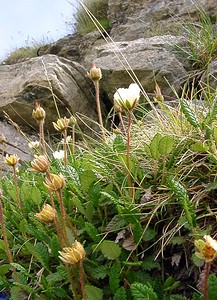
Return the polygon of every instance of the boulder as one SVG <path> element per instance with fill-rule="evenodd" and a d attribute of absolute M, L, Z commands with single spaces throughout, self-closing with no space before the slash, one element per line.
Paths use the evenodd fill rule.
<path fill-rule="evenodd" d="M 94 120 L 98 120 L 95 105 L 95 99 L 93 95 L 93 85 L 86 75 L 86 71 L 82 66 L 75 62 L 53 55 L 45 55 L 45 56 L 33 58 L 25 62 L 18 63 L 13 65 L 2 65 L 0 68 L 0 118 L 5 110 L 8 113 L 12 120 L 22 126 L 30 128 L 37 128 L 37 124 L 32 117 L 32 111 L 36 102 L 40 103 L 42 107 L 46 110 L 46 116 L 45 129 L 51 132 L 55 131 L 51 122 L 58 119 L 57 105 L 60 116 L 64 116 L 68 115 L 67 110 L 73 114 L 77 113 L 85 115 Z"/>
<path fill-rule="evenodd" d="M 151 38 L 143 38 L 132 41 L 116 42 L 98 47 L 95 61 L 96 65 L 102 69 L 103 77 L 101 81 L 101 88 L 108 96 L 112 101 L 113 95 L 117 88 L 128 86 L 132 81 L 132 79 L 127 72 L 131 67 L 143 87 L 147 93 L 154 94 L 155 80 L 159 84 L 165 97 L 168 96 L 175 96 L 171 89 L 171 85 L 179 93 L 183 83 L 186 79 L 188 75 L 187 66 L 187 62 L 184 66 L 179 55 L 175 50 L 175 44 L 180 43 L 185 43 L 185 38 L 170 36 L 158 36 Z"/>
<path fill-rule="evenodd" d="M 120 0 L 109 0 L 108 12 L 108 16 L 111 27 L 111 35 L 115 41 L 135 40 L 135 39 L 160 35 L 171 34 L 179 34 L 182 29 L 182 25 L 187 21 L 196 22 L 198 19 L 198 13 L 199 9 L 205 10 L 211 17 L 216 18 L 217 0 L 199 0 L 195 1 L 183 0 L 148 0 L 150 1 L 137 0 L 133 1 L 129 0 L 124 1 Z"/>
<path fill-rule="evenodd" d="M 0 151 L 0 170 L 2 170 L 6 171 L 7 169 L 9 170 L 12 168 L 8 168 L 4 163 L 4 158 L 6 154 L 11 155 L 9 154 L 13 155 L 16 154 L 20 159 L 20 163 L 32 160 L 34 156 L 34 151 L 28 147 L 28 141 L 34 141 L 38 140 L 38 139 L 37 135 L 29 134 L 25 134 L 25 136 L 18 130 L 14 128 L 11 124 L 9 124 L 6 122 L 0 121 L 0 142 L 1 140 L 0 146 L 1 144 Z M 2 143 L 2 139 L 3 135 L 5 137 L 5 141 L 6 142 Z"/>

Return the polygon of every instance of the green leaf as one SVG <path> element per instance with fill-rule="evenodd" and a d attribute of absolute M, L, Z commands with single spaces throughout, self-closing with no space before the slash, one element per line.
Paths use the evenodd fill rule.
<path fill-rule="evenodd" d="M 161 137 L 160 133 L 157 133 L 153 138 L 149 146 L 151 155 L 153 159 L 157 159 L 160 158 L 161 155 L 159 151 L 159 145 L 161 138 L 162 140 L 162 135 Z"/>
<path fill-rule="evenodd" d="M 90 186 L 93 182 L 97 181 L 97 177 L 96 176 L 92 170 L 85 170 L 80 176 L 80 180 L 81 188 L 84 192 L 88 193 L 88 191 L 90 187 Z"/>
<path fill-rule="evenodd" d="M 88 300 L 103 300 L 103 291 L 100 289 L 94 286 L 90 285 L 85 285 L 85 291 L 87 299 Z"/>
<path fill-rule="evenodd" d="M 100 240 L 101 239 L 97 230 L 93 224 L 91 223 L 86 222 L 85 225 L 85 229 L 87 233 L 93 241 L 98 243 Z"/>
<path fill-rule="evenodd" d="M 125 221 L 121 216 L 117 215 L 115 215 L 111 220 L 106 227 L 106 229 L 104 229 L 108 232 L 109 231 L 118 230 L 118 229 L 123 227 L 125 225 Z"/>
<path fill-rule="evenodd" d="M 113 149 L 117 151 L 118 153 L 122 153 L 126 151 L 126 144 L 122 135 L 118 134 L 115 138 L 113 142 Z"/>
<path fill-rule="evenodd" d="M 154 291 L 151 285 L 149 284 L 146 285 L 141 283 L 136 282 L 131 285 L 131 292 L 134 300 L 158 300 L 158 296 L 157 295 Z"/>
<path fill-rule="evenodd" d="M 81 214 L 85 215 L 85 211 L 82 203 L 78 197 L 74 196 L 71 200 L 73 205 L 76 207 Z"/>
<path fill-rule="evenodd" d="M 181 110 L 185 116 L 187 120 L 192 126 L 196 128 L 200 128 L 200 124 L 199 119 L 198 119 L 196 114 L 195 111 L 192 110 L 188 101 L 184 99 L 181 99 L 180 102 L 181 106 Z"/>
<path fill-rule="evenodd" d="M 174 144 L 174 140 L 172 136 L 166 135 L 168 136 L 165 136 L 160 140 L 159 145 L 159 151 L 162 156 L 164 156 L 168 154 L 172 151 Z"/>
<path fill-rule="evenodd" d="M 176 295 L 171 295 L 169 298 L 169 300 L 186 300 L 188 299 L 184 296 Z"/>
<path fill-rule="evenodd" d="M 107 267 L 103 266 L 98 266 L 100 267 L 96 267 L 93 272 L 92 274 L 93 278 L 98 279 L 96 280 L 103 279 L 108 275 L 108 271 Z"/>
<path fill-rule="evenodd" d="M 0 267 L 0 275 L 4 275 L 10 272 L 11 268 L 11 265 L 9 264 L 2 264 Z"/>
<path fill-rule="evenodd" d="M 54 235 L 51 240 L 51 251 L 52 255 L 56 258 L 58 258 L 59 254 L 58 251 L 62 250 L 61 249 L 58 237 L 57 235 Z"/>
<path fill-rule="evenodd" d="M 209 147 L 208 146 L 203 144 L 201 141 L 199 141 L 195 142 L 192 146 L 191 144 L 191 150 L 196 152 L 205 153 L 209 150 Z"/>
<path fill-rule="evenodd" d="M 143 236 L 143 240 L 145 241 L 149 241 L 155 238 L 155 237 L 157 233 L 153 228 L 149 227 L 148 227 L 145 232 Z"/>
<path fill-rule="evenodd" d="M 143 233 L 143 228 L 140 222 L 138 222 L 134 225 L 133 232 L 133 237 L 136 244 L 140 241 L 141 238 Z"/>
<path fill-rule="evenodd" d="M 193 300 L 203 300 L 203 296 L 199 295 L 201 294 L 195 293 L 194 292 L 192 299 Z"/>
<path fill-rule="evenodd" d="M 42 202 L 42 198 L 40 189 L 36 186 L 33 186 L 31 192 L 31 198 L 34 203 L 38 205 L 40 205 Z"/>
<path fill-rule="evenodd" d="M 113 241 L 105 240 L 100 244 L 99 248 L 102 252 L 105 257 L 112 260 L 116 259 L 120 256 L 121 252 L 121 248 Z"/>
<path fill-rule="evenodd" d="M 47 269 L 49 269 L 48 263 L 49 255 L 47 249 L 42 243 L 38 243 L 34 246 L 29 242 L 28 241 L 25 245 L 26 249 L 42 264 L 42 266 L 46 268 Z"/>
<path fill-rule="evenodd" d="M 110 270 L 109 279 L 109 284 L 111 289 L 114 294 L 115 292 L 119 287 L 120 277 L 119 279 L 120 275 L 120 268 L 118 264 L 116 263 L 114 263 L 111 268 Z"/>
<path fill-rule="evenodd" d="M 177 181 L 172 177 L 170 177 L 168 181 L 168 185 L 172 192 L 174 192 L 177 196 L 177 198 L 179 202 L 183 209 L 184 209 L 186 218 L 188 222 L 191 227 L 196 227 L 196 215 L 195 210 L 188 196 L 187 192 L 183 186 Z"/>
<path fill-rule="evenodd" d="M 211 300 L 217 300 L 217 278 L 214 274 L 210 274 L 212 275 L 209 275 L 208 282 L 208 299 Z"/>
<path fill-rule="evenodd" d="M 116 292 L 115 292 L 113 300 L 127 300 L 127 298 L 126 291 L 124 287 L 120 287 L 119 290 L 118 288 Z"/>

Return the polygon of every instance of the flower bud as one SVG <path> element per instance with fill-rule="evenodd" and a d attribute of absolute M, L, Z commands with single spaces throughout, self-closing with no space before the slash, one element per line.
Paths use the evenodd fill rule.
<path fill-rule="evenodd" d="M 35 107 L 35 108 L 32 113 L 33 118 L 39 123 L 44 121 L 45 117 L 46 117 L 46 113 L 44 109 L 41 106 L 40 108 L 40 104 L 36 102 Z"/>
<path fill-rule="evenodd" d="M 160 86 L 156 83 L 155 88 L 155 99 L 160 102 L 163 102 L 164 101 L 164 97 L 161 92 Z"/>
<path fill-rule="evenodd" d="M 8 166 L 15 166 L 18 162 L 20 158 L 16 155 L 8 155 L 7 153 L 6 157 L 5 162 Z"/>
<path fill-rule="evenodd" d="M 96 67 L 94 63 L 92 67 L 90 70 L 87 74 L 88 76 L 93 82 L 98 81 L 102 78 L 102 76 L 101 69 Z"/>
<path fill-rule="evenodd" d="M 40 156 L 35 156 L 35 158 L 31 163 L 31 165 L 34 171 L 43 173 L 47 171 L 49 167 L 49 162 L 46 156 L 42 155 L 38 155 Z"/>
<path fill-rule="evenodd" d="M 77 121 L 75 117 L 73 116 L 71 116 L 70 119 L 70 125 L 73 126 L 77 123 Z"/>
<path fill-rule="evenodd" d="M 54 220 L 56 216 L 56 210 L 52 208 L 53 207 L 48 204 L 45 204 L 42 210 L 41 211 L 41 212 L 35 214 L 35 217 L 40 221 L 46 223 L 52 223 Z"/>
<path fill-rule="evenodd" d="M 54 174 L 49 174 L 49 178 L 48 176 L 45 180 L 45 183 L 44 183 L 47 188 L 52 191 L 58 191 L 64 188 L 65 186 L 65 179 L 62 174 L 58 175 Z"/>
<path fill-rule="evenodd" d="M 63 118 L 58 119 L 56 123 L 54 122 L 52 122 L 54 127 L 56 130 L 61 132 L 66 130 L 68 127 L 70 123 L 70 119 L 65 117 Z"/>
<path fill-rule="evenodd" d="M 84 259 L 85 255 L 86 255 L 85 251 L 82 245 L 82 244 L 77 241 L 76 240 L 72 247 L 69 247 L 63 248 L 63 251 L 59 251 L 60 256 L 59 257 L 64 263 L 71 264 L 75 264 Z"/>

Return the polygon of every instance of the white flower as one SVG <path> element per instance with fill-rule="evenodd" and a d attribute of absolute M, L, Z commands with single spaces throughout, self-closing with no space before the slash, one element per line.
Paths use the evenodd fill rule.
<path fill-rule="evenodd" d="M 63 138 L 61 141 L 61 144 L 64 144 L 66 141 L 66 145 L 67 143 L 68 145 L 72 138 L 71 137 L 71 136 L 67 136 L 66 139 L 66 140 L 65 142 Z"/>
<path fill-rule="evenodd" d="M 54 151 L 53 153 L 53 157 L 56 159 L 59 159 L 60 160 L 64 158 L 64 151 L 62 150 L 58 151 Z"/>
<path fill-rule="evenodd" d="M 32 149 L 34 149 L 39 148 L 40 144 L 40 142 L 38 141 L 32 141 L 28 143 L 28 147 Z"/>
<path fill-rule="evenodd" d="M 116 105 L 120 106 L 122 109 L 129 110 L 133 109 L 137 104 L 139 100 L 140 96 L 140 92 L 141 90 L 137 83 L 133 83 L 127 88 L 119 88 L 114 95 L 114 100 Z"/>
<path fill-rule="evenodd" d="M 217 253 L 217 241 L 213 239 L 210 235 L 205 235 L 204 238 L 207 244 L 209 244 Z"/>

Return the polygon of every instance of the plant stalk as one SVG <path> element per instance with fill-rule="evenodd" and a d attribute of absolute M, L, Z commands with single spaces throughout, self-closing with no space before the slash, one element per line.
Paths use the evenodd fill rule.
<path fill-rule="evenodd" d="M 127 141 L 126 158 L 127 176 L 128 180 L 128 184 L 130 197 L 134 200 L 134 190 L 132 182 L 132 177 L 130 167 L 130 152 L 131 136 L 131 132 L 132 120 L 131 111 L 128 111 L 128 120 L 127 137 Z"/>
<path fill-rule="evenodd" d="M 99 80 L 98 80 L 94 82 L 95 88 L 96 99 L 97 109 L 99 122 L 102 134 L 102 137 L 105 142 L 107 141 L 106 139 L 106 135 L 105 135 L 103 123 L 101 109 L 99 94 Z"/>
<path fill-rule="evenodd" d="M 205 265 L 204 269 L 205 271 L 204 286 L 204 300 L 209 300 L 208 291 L 208 280 L 210 271 L 211 263 L 212 262 L 206 262 Z"/>

